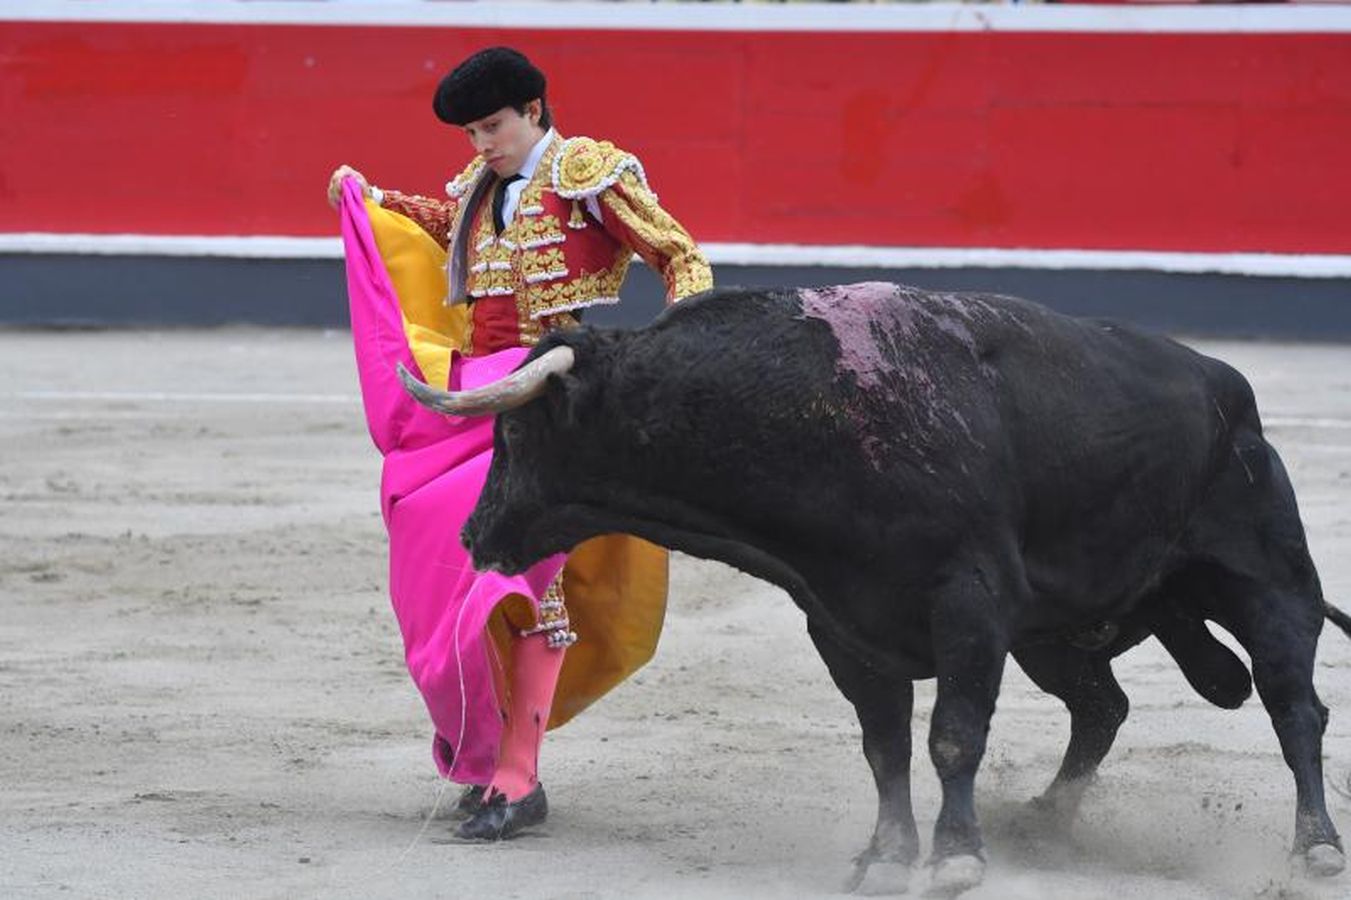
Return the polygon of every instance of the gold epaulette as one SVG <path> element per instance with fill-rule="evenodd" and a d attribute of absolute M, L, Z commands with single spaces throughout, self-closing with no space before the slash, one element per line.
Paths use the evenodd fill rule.
<path fill-rule="evenodd" d="M 565 140 L 554 158 L 552 168 L 552 183 L 554 191 L 561 197 L 573 199 L 595 196 L 616 183 L 625 171 L 633 171 L 646 189 L 647 180 L 640 162 L 634 155 L 615 147 L 612 143 L 579 136 Z"/>
<path fill-rule="evenodd" d="M 448 195 L 453 199 L 459 200 L 467 193 L 486 165 L 484 158 L 480 155 L 473 158 L 466 168 L 446 184 L 445 188 Z"/>

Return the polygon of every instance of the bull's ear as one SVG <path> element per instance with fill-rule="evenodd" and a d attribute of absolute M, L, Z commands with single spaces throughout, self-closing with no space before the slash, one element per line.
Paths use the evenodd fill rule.
<path fill-rule="evenodd" d="M 556 427 L 567 428 L 574 426 L 577 422 L 577 406 L 580 380 L 570 373 L 549 375 L 545 399 L 550 416 Z"/>

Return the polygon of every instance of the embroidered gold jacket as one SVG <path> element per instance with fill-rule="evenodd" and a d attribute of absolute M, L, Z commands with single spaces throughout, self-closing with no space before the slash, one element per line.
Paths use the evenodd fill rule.
<path fill-rule="evenodd" d="M 637 158 L 605 142 L 583 137 L 553 139 L 521 194 L 516 213 L 499 236 L 494 230 L 488 201 L 498 178 L 479 156 L 447 184 L 447 202 L 386 190 L 382 205 L 413 219 L 449 250 L 447 303 L 511 296 L 518 311 L 519 345 L 533 345 L 547 328 L 567 324 L 572 317 L 560 315 L 591 306 L 616 302 L 634 251 L 665 280 L 668 303 L 713 286 L 710 267 L 687 231 L 659 205 Z M 594 198 L 602 213 L 599 222 L 587 209 L 587 199 Z"/>

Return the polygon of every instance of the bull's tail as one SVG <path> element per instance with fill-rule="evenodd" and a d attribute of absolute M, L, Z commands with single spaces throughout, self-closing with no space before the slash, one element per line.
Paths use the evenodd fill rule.
<path fill-rule="evenodd" d="M 1324 600 L 1324 613 L 1326 618 L 1339 628 L 1351 638 L 1351 616 L 1345 612 L 1329 603 Z"/>

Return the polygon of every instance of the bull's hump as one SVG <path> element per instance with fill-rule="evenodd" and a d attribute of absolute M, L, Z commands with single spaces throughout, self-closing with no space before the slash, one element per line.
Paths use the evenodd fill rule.
<path fill-rule="evenodd" d="M 894 352 L 898 344 L 922 352 L 938 342 L 959 346 L 975 357 L 976 342 L 970 327 L 970 298 L 924 291 L 884 282 L 863 282 L 855 284 L 800 290 L 799 295 L 804 317 L 817 319 L 828 325 L 839 347 L 839 368 L 852 374 L 861 388 L 876 388 L 885 375 L 898 367 Z"/>
<path fill-rule="evenodd" d="M 968 418 L 987 389 L 982 375 L 977 333 L 986 331 L 985 321 L 998 313 L 979 295 L 946 294 L 886 283 L 870 282 L 798 291 L 803 320 L 816 320 L 828 326 L 837 344 L 835 366 L 844 410 L 855 426 L 866 455 L 880 470 L 893 453 L 929 459 L 948 457 L 956 444 L 985 445 Z"/>
<path fill-rule="evenodd" d="M 804 316 L 822 321 L 828 325 L 837 342 L 840 368 L 852 373 L 862 387 L 875 387 L 889 363 L 875 337 L 875 330 L 881 323 L 899 335 L 907 335 L 913 332 L 913 314 L 908 305 L 900 303 L 901 291 L 897 285 L 878 282 L 866 282 L 856 284 L 801 290 L 800 297 Z"/>

